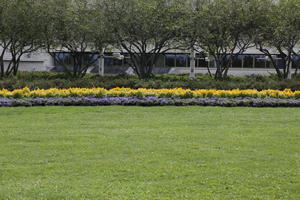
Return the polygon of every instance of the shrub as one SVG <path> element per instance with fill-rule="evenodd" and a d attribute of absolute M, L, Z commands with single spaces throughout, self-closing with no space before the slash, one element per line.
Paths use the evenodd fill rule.
<path fill-rule="evenodd" d="M 138 79 L 138 77 L 131 75 L 106 75 L 102 77 L 93 74 L 89 74 L 85 77 L 80 79 L 66 77 L 63 73 L 35 72 L 22 72 L 16 77 L 0 78 L 0 88 L 5 88 L 11 90 L 27 87 L 31 89 L 68 88 L 83 88 L 100 87 L 108 89 L 119 87 L 134 88 L 132 89 L 143 88 L 153 88 L 157 89 L 166 88 L 202 89 L 255 89 L 259 90 L 268 89 L 273 89 L 282 90 L 286 88 L 290 88 L 293 90 L 300 90 L 300 76 L 296 76 L 291 80 L 278 80 L 276 76 L 272 75 L 268 76 L 251 76 L 241 77 L 229 76 L 227 80 L 217 81 L 212 79 L 207 75 L 198 74 L 195 80 L 189 80 L 189 75 L 157 75 L 150 79 L 142 80 Z"/>
<path fill-rule="evenodd" d="M 237 98 L 233 99 L 221 98 L 192 98 L 184 99 L 170 98 L 148 97 L 103 97 L 99 98 L 87 97 L 69 97 L 65 98 L 26 98 L 22 99 L 4 98 L 0 98 L 0 107 L 35 106 L 105 106 L 109 105 L 138 106 L 207 106 L 240 107 L 300 107 L 300 99 L 281 99 L 267 98 L 263 99 L 251 98 Z"/>

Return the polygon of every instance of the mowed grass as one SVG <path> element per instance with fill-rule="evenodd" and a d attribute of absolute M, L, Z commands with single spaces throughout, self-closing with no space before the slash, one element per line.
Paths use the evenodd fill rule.
<path fill-rule="evenodd" d="M 173 200 L 189 199 L 226 200 L 244 199 L 263 200 L 300 200 L 300 108 L 230 108 L 208 107 L 126 107 L 114 106 L 112 107 L 45 107 L 23 108 L 0 108 L 0 199 L 85 199 L 142 200 L 146 199 Z"/>

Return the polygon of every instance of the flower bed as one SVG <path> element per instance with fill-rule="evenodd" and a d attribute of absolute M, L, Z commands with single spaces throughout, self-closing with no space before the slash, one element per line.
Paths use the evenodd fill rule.
<path fill-rule="evenodd" d="M 210 98 L 214 97 L 219 98 L 244 98 L 248 97 L 255 98 L 268 98 L 291 99 L 300 99 L 300 91 L 293 91 L 289 89 L 286 89 L 282 91 L 278 90 L 264 90 L 260 91 L 252 89 L 253 90 L 241 90 L 237 89 L 233 90 L 208 90 L 204 89 L 200 90 L 193 90 L 177 88 L 178 89 L 142 89 L 116 88 L 109 90 L 101 88 L 80 88 L 60 89 L 52 88 L 54 89 L 42 90 L 44 89 L 31 90 L 27 88 L 22 89 L 10 91 L 4 89 L 0 90 L 0 97 L 7 98 L 26 98 L 30 97 L 34 98 L 57 97 L 95 97 L 99 98 L 104 97 L 149 97 L 172 98 L 183 98 L 187 99 L 192 98 Z"/>
<path fill-rule="evenodd" d="M 190 106 L 194 105 L 205 106 L 216 106 L 235 107 L 239 106 L 256 107 L 300 107 L 300 99 L 290 99 L 268 98 L 253 98 L 249 97 L 243 98 L 187 98 L 172 98 L 150 97 L 103 97 L 99 98 L 91 97 L 65 97 L 35 98 L 28 97 L 24 98 L 0 98 L 0 107 L 32 106 L 96 106 L 115 105 L 134 106 L 132 105 L 147 106 L 166 106 L 170 105 L 181 106 Z"/>
<path fill-rule="evenodd" d="M 41 89 L 31 90 L 25 88 L 23 89 L 9 91 L 4 89 L 0 91 L 0 107 L 19 106 L 52 106 L 56 105 L 65 106 L 92 106 L 115 105 L 131 105 L 154 106 L 176 105 L 179 106 L 190 105 L 213 106 L 240 106 L 263 107 L 300 107 L 300 91 L 293 91 L 289 89 L 281 90 L 265 90 L 261 91 L 255 90 L 205 90 L 173 89 L 140 89 L 116 88 L 109 90 L 101 88 L 81 88 L 59 89 L 54 88 L 46 90 Z"/>

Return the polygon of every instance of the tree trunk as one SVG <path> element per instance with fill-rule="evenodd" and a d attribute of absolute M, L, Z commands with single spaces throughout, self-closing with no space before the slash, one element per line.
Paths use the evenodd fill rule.
<path fill-rule="evenodd" d="M 221 59 L 223 58 L 217 58 L 216 60 L 216 64 L 217 66 L 216 67 L 217 69 L 214 77 L 216 81 L 217 80 L 222 80 L 226 78 L 227 77 L 228 69 L 228 68 L 224 60 Z"/>
<path fill-rule="evenodd" d="M 5 75 L 4 62 L 3 58 L 4 57 L 0 58 L 0 67 L 1 69 L 0 72 L 1 70 L 0 75 L 2 77 L 6 76 Z"/>
<path fill-rule="evenodd" d="M 140 56 L 131 57 L 132 60 L 135 64 L 133 68 L 135 72 L 139 77 L 141 79 L 147 79 L 152 77 L 152 73 L 154 60 L 150 59 L 150 61 L 147 57 L 146 54 L 144 54 Z"/>
<path fill-rule="evenodd" d="M 142 79 L 147 79 L 151 77 L 151 71 L 150 74 L 148 70 L 147 70 L 149 66 L 143 65 L 139 65 L 141 66 L 138 66 L 139 73 L 138 74 L 139 78 Z"/>

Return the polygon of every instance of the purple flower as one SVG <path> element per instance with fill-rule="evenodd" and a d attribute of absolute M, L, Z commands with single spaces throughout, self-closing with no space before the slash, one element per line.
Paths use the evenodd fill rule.
<path fill-rule="evenodd" d="M 238 106 L 257 107 L 300 107 L 300 99 L 289 99 L 267 98 L 248 98 L 250 97 L 242 98 L 188 98 L 184 99 L 180 98 L 165 98 L 155 97 L 150 96 L 148 97 L 98 97 L 100 98 L 92 97 L 69 97 L 63 98 L 59 97 L 43 98 L 24 98 L 20 99 L 10 98 L 0 98 L 0 107 L 19 106 L 95 106 L 118 105 L 131 106 L 135 105 L 142 106 L 169 106 L 167 105 L 184 106 L 194 105 L 203 106 L 219 106 L 234 107 Z"/>

